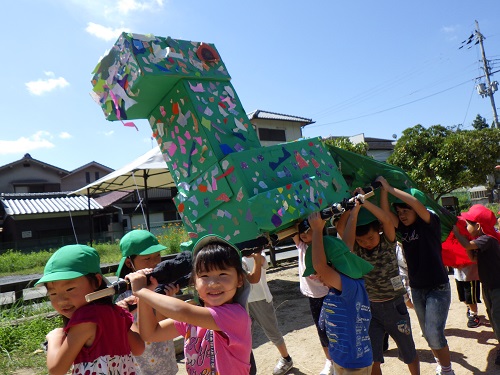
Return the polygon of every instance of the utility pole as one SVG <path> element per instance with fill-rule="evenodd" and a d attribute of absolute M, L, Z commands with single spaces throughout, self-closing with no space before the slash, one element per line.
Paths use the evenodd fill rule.
<path fill-rule="evenodd" d="M 490 80 L 490 70 L 488 65 L 488 61 L 486 58 L 483 43 L 484 37 L 481 33 L 479 29 L 479 25 L 477 19 L 475 22 L 476 25 L 475 36 L 480 46 L 486 82 L 487 86 L 480 94 L 485 96 L 489 96 L 492 108 L 493 114 L 493 123 L 495 128 L 499 128 L 498 118 L 493 94 L 496 89 L 496 81 L 493 86 Z"/>

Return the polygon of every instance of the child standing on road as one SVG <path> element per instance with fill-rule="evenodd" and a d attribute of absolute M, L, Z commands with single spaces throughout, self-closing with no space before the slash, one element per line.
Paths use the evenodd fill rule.
<path fill-rule="evenodd" d="M 369 300 L 362 277 L 374 268 L 371 264 L 352 253 L 342 240 L 329 236 L 323 237 L 322 231 L 324 223 L 318 212 L 309 215 L 308 220 L 312 230 L 312 249 L 308 249 L 305 260 L 306 269 L 303 275 L 305 277 L 316 273 L 321 281 L 330 288 L 328 293 L 324 300 L 322 313 L 329 342 L 329 352 L 333 362 L 334 374 L 371 374 L 373 358 L 369 334 L 369 328 L 371 316 Z"/>
<path fill-rule="evenodd" d="M 478 303 L 481 303 L 480 296 L 480 284 L 477 263 L 458 268 L 454 268 L 454 276 L 459 300 L 465 304 L 467 308 L 467 326 L 470 328 L 476 328 L 480 326 L 481 322 L 478 313 Z"/>
<path fill-rule="evenodd" d="M 500 343 L 500 246 L 499 242 L 500 238 L 500 234 L 494 228 L 496 221 L 495 215 L 492 211 L 481 205 L 473 205 L 468 212 L 462 213 L 458 218 L 465 220 L 467 225 L 467 230 L 474 239 L 470 241 L 462 235 L 456 225 L 453 228 L 453 233 L 461 245 L 465 248 L 470 259 L 477 262 L 479 277 L 483 286 L 483 297 L 487 314 L 496 337 Z M 498 349 L 495 364 L 500 365 L 500 350 Z"/>
<path fill-rule="evenodd" d="M 390 217 L 379 207 L 366 200 L 363 205 L 357 199 L 355 207 L 343 214 L 336 226 L 341 237 L 348 247 L 357 255 L 374 265 L 374 269 L 364 277 L 367 292 L 369 297 L 372 316 L 369 331 L 373 353 L 374 362 L 371 374 L 376 375 L 382 374 L 381 365 L 384 361 L 383 353 L 384 349 L 384 340 L 386 332 L 392 337 L 398 346 L 400 358 L 407 364 L 410 374 L 415 375 L 420 374 L 420 365 L 412 334 L 410 317 L 404 299 L 406 292 L 400 273 L 396 253 L 396 236 L 395 229 Z M 363 194 L 363 190 L 357 192 Z"/>
<path fill-rule="evenodd" d="M 99 255 L 93 248 L 82 245 L 67 245 L 56 251 L 46 264 L 42 278 L 36 284 L 45 284 L 50 301 L 55 310 L 63 316 L 64 328 L 56 328 L 47 335 L 47 366 L 50 374 L 66 374 L 73 365 L 72 374 L 102 373 L 109 374 L 119 368 L 125 373 L 131 374 L 140 371 L 132 355 L 140 355 L 144 349 L 144 343 L 137 332 L 131 330 L 133 319 L 130 313 L 119 307 L 112 304 L 111 298 L 103 299 L 89 304 L 84 298 L 88 294 L 107 287 L 101 272 Z"/>
<path fill-rule="evenodd" d="M 293 240 L 298 250 L 298 266 L 300 286 L 300 290 L 303 295 L 308 297 L 311 314 L 326 358 L 324 367 L 319 375 L 333 375 L 333 366 L 328 349 L 328 338 L 324 329 L 320 328 L 319 321 L 321 311 L 324 299 L 328 292 L 329 288 L 319 280 L 319 278 L 314 274 L 306 277 L 302 276 L 305 270 L 305 261 L 306 251 L 308 247 L 312 242 L 312 229 L 306 219 L 298 224 L 298 234 L 293 236 Z"/>
<path fill-rule="evenodd" d="M 400 234 L 407 265 L 413 305 L 425 338 L 434 355 L 437 365 L 436 371 L 437 375 L 454 375 L 451 362 L 449 349 L 444 331 L 451 301 L 451 291 L 447 271 L 443 263 L 441 253 L 441 232 L 439 216 L 433 212 L 428 210 L 424 204 L 425 195 L 417 189 L 410 188 L 409 192 L 392 187 L 383 176 L 376 178 L 382 185 L 380 200 L 381 207 L 391 218 L 395 227 Z M 393 204 L 397 215 L 392 212 L 388 200 L 388 192 L 399 200 Z"/>
<path fill-rule="evenodd" d="M 269 340 L 276 346 L 281 356 L 273 371 L 273 375 L 285 375 L 293 366 L 293 362 L 288 352 L 283 336 L 279 330 L 275 310 L 272 302 L 273 298 L 266 280 L 266 270 L 269 266 L 264 252 L 251 254 L 242 258 L 243 267 L 247 274 L 247 278 L 251 285 L 251 289 L 248 301 L 248 307 L 250 315 L 261 326 Z"/>
<path fill-rule="evenodd" d="M 250 370 L 251 334 L 251 323 L 246 307 L 250 287 L 241 263 L 241 253 L 236 247 L 218 235 L 208 235 L 199 239 L 193 248 L 193 275 L 195 288 L 204 306 L 192 305 L 169 296 L 158 294 L 153 291 L 158 282 L 152 277 L 148 288 L 146 274 L 153 270 L 147 269 L 138 271 L 125 276 L 131 282 L 133 294 L 139 298 L 139 329 L 142 337 L 149 341 L 159 341 L 170 340 L 180 335 L 185 336 L 184 351 L 186 362 L 186 370 L 190 374 L 248 375 Z M 154 314 L 155 310 L 168 318 L 158 322 Z"/>
<path fill-rule="evenodd" d="M 123 236 L 120 242 L 120 249 L 122 254 L 122 258 L 119 264 L 116 275 L 120 278 L 124 278 L 128 274 L 135 271 L 148 268 L 155 268 L 161 260 L 161 253 L 166 247 L 160 244 L 155 236 L 150 232 L 146 230 L 133 230 Z M 142 375 L 155 375 L 160 373 L 164 375 L 172 375 L 178 372 L 174 343 L 171 339 L 161 342 L 146 342 L 145 352 L 136 358 L 140 368 Z M 128 309 L 130 305 L 136 305 L 137 301 L 136 297 L 132 296 L 132 292 L 128 290 L 117 297 L 117 305 L 122 307 Z M 171 285 L 165 290 L 168 295 L 173 295 L 179 290 L 175 286 Z M 137 322 L 137 311 L 135 311 L 134 317 L 134 321 Z M 157 320 L 161 320 L 165 317 L 157 315 Z"/>

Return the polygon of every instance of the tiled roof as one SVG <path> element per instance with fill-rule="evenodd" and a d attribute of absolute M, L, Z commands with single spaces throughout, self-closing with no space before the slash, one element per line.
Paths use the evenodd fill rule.
<path fill-rule="evenodd" d="M 72 197 L 64 196 L 55 197 L 25 198 L 9 198 L 3 195 L 0 199 L 1 204 L 2 204 L 7 215 L 23 215 L 49 213 L 53 213 L 73 211 L 88 211 L 89 207 L 88 198 L 84 196 L 76 196 Z M 92 198 L 90 200 L 90 208 L 94 210 L 99 210 L 104 208 Z"/>
<path fill-rule="evenodd" d="M 259 110 L 254 111 L 247 114 L 249 119 L 263 119 L 278 120 L 296 122 L 300 122 L 305 123 L 304 126 L 314 123 L 311 119 L 295 116 L 277 113 L 267 111 Z"/>
<path fill-rule="evenodd" d="M 134 192 L 131 191 L 129 192 L 116 191 L 115 191 L 108 193 L 99 197 L 94 198 L 98 203 L 104 207 L 106 207 L 113 204 L 118 201 L 122 199 L 126 196 Z"/>

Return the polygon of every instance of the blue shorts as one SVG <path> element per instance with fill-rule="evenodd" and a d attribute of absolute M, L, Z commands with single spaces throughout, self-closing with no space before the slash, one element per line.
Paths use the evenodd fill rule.
<path fill-rule="evenodd" d="M 381 302 L 370 302 L 372 317 L 370 324 L 369 333 L 372 346 L 373 358 L 374 362 L 384 363 L 383 352 L 383 344 L 385 331 L 393 338 L 397 345 L 399 352 L 400 359 L 402 359 L 404 363 L 409 364 L 413 362 L 417 355 L 414 341 L 412 335 L 410 317 L 403 297 L 401 296 L 389 301 Z"/>
<path fill-rule="evenodd" d="M 444 334 L 445 327 L 451 301 L 451 290 L 449 282 L 437 286 L 433 288 L 411 288 L 412 296 L 412 300 L 419 323 L 425 338 L 430 348 L 437 350 L 444 348 L 448 343 Z"/>

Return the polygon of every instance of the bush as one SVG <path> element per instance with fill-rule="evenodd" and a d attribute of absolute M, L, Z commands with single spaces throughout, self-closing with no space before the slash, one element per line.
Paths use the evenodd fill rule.
<path fill-rule="evenodd" d="M 181 223 L 175 223 L 173 224 L 169 224 L 162 227 L 157 236 L 158 239 L 161 244 L 167 247 L 166 254 L 172 254 L 180 252 L 180 244 L 185 241 L 189 240 L 189 238 L 186 231 Z"/>

